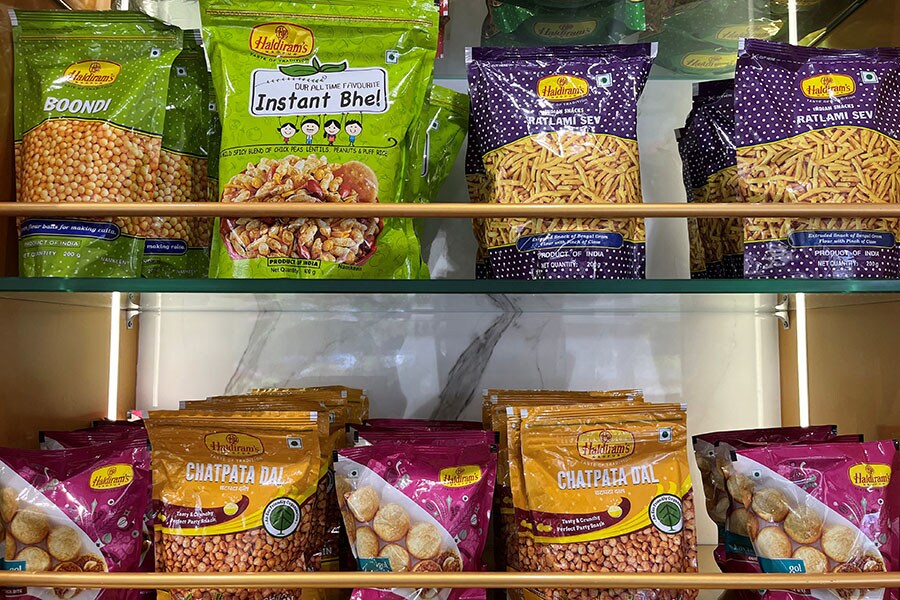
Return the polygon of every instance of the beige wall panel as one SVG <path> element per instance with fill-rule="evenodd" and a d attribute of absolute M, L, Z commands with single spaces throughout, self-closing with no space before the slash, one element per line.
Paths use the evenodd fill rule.
<path fill-rule="evenodd" d="M 87 426 L 91 420 L 105 417 L 107 413 L 108 390 L 110 323 L 109 294 L 34 294 L 0 297 L 0 330 L 3 334 L 3 343 L 0 349 L 0 446 L 37 447 L 38 431 L 44 429 L 69 429 Z M 121 416 L 133 405 L 137 333 L 126 329 L 122 320 L 120 341 L 119 412 Z"/>
<path fill-rule="evenodd" d="M 807 323 L 807 341 L 809 369 L 810 415 L 812 423 L 837 423 L 843 433 L 864 433 L 867 439 L 877 439 L 879 427 L 900 427 L 900 361 L 897 351 L 900 340 L 900 299 L 889 295 L 861 295 L 852 297 L 844 296 L 833 298 L 808 296 Z M 783 382 L 786 374 L 782 371 Z"/>

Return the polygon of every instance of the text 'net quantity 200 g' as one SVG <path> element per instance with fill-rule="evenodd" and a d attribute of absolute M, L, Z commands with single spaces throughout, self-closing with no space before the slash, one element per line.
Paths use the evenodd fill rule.
<path fill-rule="evenodd" d="M 274 202 L 394 203 L 403 201 L 404 176 L 410 160 L 409 137 L 420 116 L 432 76 L 438 28 L 438 10 L 430 0 L 390 0 L 362 5 L 342 2 L 206 0 L 201 3 L 202 30 L 210 58 L 222 128 L 219 168 L 220 201 L 225 203 Z M 412 220 L 372 218 L 254 218 L 218 218 L 214 229 L 210 276 L 228 278 L 376 278 L 411 279 L 427 276 Z"/>
<path fill-rule="evenodd" d="M 735 81 L 737 166 L 743 195 L 747 201 L 768 203 L 897 204 L 900 200 L 900 49 L 842 50 L 805 48 L 758 40 L 745 40 L 740 51 Z M 900 276 L 897 240 L 900 219 L 870 218 L 757 218 L 745 220 L 745 276 L 753 278 L 894 278 Z"/>
<path fill-rule="evenodd" d="M 637 138 L 637 105 L 655 55 L 655 44 L 542 48 L 526 49 L 470 48 L 467 58 L 472 110 L 470 127 L 476 147 L 467 164 L 472 201 L 506 204 L 580 204 L 635 203 L 642 202 Z M 510 219 L 486 219 L 475 223 L 482 256 L 488 256 L 490 276 L 503 279 L 580 279 L 643 278 L 645 271 L 645 233 L 643 219 L 542 219 L 514 218 Z"/>

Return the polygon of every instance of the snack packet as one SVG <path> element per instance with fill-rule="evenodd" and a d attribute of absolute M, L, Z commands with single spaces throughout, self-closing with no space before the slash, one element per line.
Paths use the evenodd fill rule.
<path fill-rule="evenodd" d="M 209 54 L 223 129 L 219 164 L 220 202 L 401 202 L 405 174 L 410 160 L 408 138 L 421 113 L 432 76 L 438 31 L 438 9 L 432 0 L 387 0 L 359 5 L 333 0 L 314 2 L 310 0 L 202 0 L 201 11 L 202 28 Z M 209 276 L 224 278 L 377 278 L 400 279 L 428 278 L 412 219 L 337 218 L 216 219 Z M 367 40 L 364 44 L 346 44 L 351 35 Z"/>
<path fill-rule="evenodd" d="M 484 429 L 492 429 L 492 416 L 495 407 L 506 406 L 513 402 L 517 405 L 528 404 L 536 405 L 543 404 L 553 404 L 559 401 L 570 403 L 582 402 L 587 403 L 615 400 L 643 402 L 643 391 L 638 389 L 590 391 L 538 390 L 524 390 L 484 389 L 482 396 L 482 421 Z"/>
<path fill-rule="evenodd" d="M 469 99 L 467 95 L 438 85 L 433 85 L 426 99 L 426 105 L 419 122 L 411 137 L 411 153 L 410 166 L 407 173 L 407 201 L 428 202 L 435 200 L 441 187 L 451 171 L 466 135 L 468 127 Z"/>
<path fill-rule="evenodd" d="M 478 570 L 487 537 L 497 458 L 488 444 L 460 446 L 386 443 L 340 450 L 335 465 L 338 495 L 346 528 L 360 571 L 454 572 Z M 435 598 L 445 600 L 487 598 L 484 588 L 415 590 L 414 589 L 355 589 L 351 597 L 355 600 Z"/>
<path fill-rule="evenodd" d="M 472 421 L 440 420 L 418 419 L 408 418 L 377 418 L 373 419 L 366 419 L 364 424 L 385 429 L 409 430 L 440 431 L 481 430 L 482 426 L 480 423 Z"/>
<path fill-rule="evenodd" d="M 897 466 L 897 454 L 895 441 L 824 443 L 806 445 L 780 445 L 735 450 L 732 456 L 734 486 L 744 493 L 744 505 L 730 517 L 733 524 L 739 524 L 758 556 L 762 571 L 772 573 L 857 573 L 892 571 L 898 569 L 897 494 L 892 472 Z M 814 589 L 810 590 L 767 590 L 763 595 L 767 600 L 808 598 L 849 600 L 897 598 L 897 589 Z"/>
<path fill-rule="evenodd" d="M 207 176 L 208 190 L 207 197 L 209 201 L 218 201 L 219 195 L 218 177 L 219 177 L 218 165 L 221 142 L 221 123 L 219 119 L 215 90 L 211 73 L 207 73 L 207 82 L 208 102 L 207 107 L 209 128 L 207 132 L 207 147 L 208 151 L 207 162 Z M 212 219 L 207 218 L 206 227 L 212 228 Z"/>
<path fill-rule="evenodd" d="M 722 431 L 695 435 L 692 440 L 694 454 L 701 476 L 707 512 L 717 526 L 718 536 L 714 557 L 719 568 L 724 572 L 761 572 L 751 545 L 744 543 L 743 539 L 730 535 L 728 519 L 733 507 L 737 508 L 741 501 L 740 497 L 734 499 L 727 484 L 731 472 L 730 461 L 731 450 L 775 444 L 821 442 L 832 440 L 837 436 L 837 428 L 834 424 L 821 426 L 768 428 Z M 758 593 L 751 591 L 739 591 L 740 596 L 757 597 Z"/>
<path fill-rule="evenodd" d="M 798 47 L 753 39 L 745 40 L 740 48 L 735 86 L 737 163 L 742 193 L 748 202 L 897 204 L 900 200 L 900 172 L 894 167 L 900 160 L 900 122 L 892 107 L 900 103 L 900 85 L 896 84 L 900 66 L 900 49 L 843 50 Z M 900 219 L 870 218 L 752 218 L 745 221 L 745 276 L 751 278 L 900 278 L 897 241 Z"/>
<path fill-rule="evenodd" d="M 686 218 L 689 247 L 689 267 L 691 279 L 704 279 L 709 278 L 704 241 L 699 226 L 699 219 L 694 217 Z M 685 128 L 675 130 L 676 143 L 682 163 L 682 178 L 687 202 L 694 202 L 693 185 L 692 178 L 693 170 L 690 163 L 691 153 L 688 146 L 693 142 Z"/>
<path fill-rule="evenodd" d="M 5 531 L 3 569 L 13 571 L 96 572 L 133 572 L 138 570 L 145 552 L 149 551 L 141 534 L 150 505 L 151 486 L 149 456 L 146 443 L 130 441 L 59 450 L 0 449 L 0 524 Z M 70 599 L 120 598 L 137 599 L 142 595 L 140 590 L 105 590 L 28 588 L 4 589 L 5 596 L 34 600 L 51 598 Z"/>
<path fill-rule="evenodd" d="M 57 450 L 89 446 L 96 444 L 111 442 L 130 441 L 139 441 L 148 442 L 148 436 L 144 428 L 130 427 L 113 428 L 105 427 L 68 431 L 39 431 L 40 448 L 44 450 Z"/>
<path fill-rule="evenodd" d="M 472 107 L 472 128 L 477 131 L 478 147 L 486 178 L 486 200 L 491 203 L 522 204 L 638 203 L 642 201 L 636 133 L 637 105 L 657 49 L 651 44 L 607 46 L 568 46 L 524 49 L 470 48 L 466 56 Z M 643 278 L 645 270 L 645 235 L 643 219 L 511 219 L 485 219 L 483 236 L 493 277 L 504 279 L 566 279 Z"/>
<path fill-rule="evenodd" d="M 318 428 L 320 456 L 320 465 L 314 502 L 308 555 L 305 560 L 307 570 L 339 571 L 339 547 L 341 518 L 334 492 L 333 452 L 346 445 L 346 401 L 336 391 L 322 394 L 290 395 L 255 395 L 214 397 L 197 403 L 189 403 L 189 408 L 217 412 L 300 411 L 316 411 L 318 415 Z M 335 598 L 339 596 L 339 590 L 332 590 L 308 588 L 306 600 L 312 597 L 324 597 Z"/>
<path fill-rule="evenodd" d="M 483 444 L 489 445 L 498 443 L 497 435 L 495 431 L 463 430 L 450 432 L 442 431 L 407 430 L 385 429 L 368 426 L 355 426 L 356 437 L 354 446 L 365 446 L 383 443 L 420 443 L 430 445 L 472 445 Z"/>
<path fill-rule="evenodd" d="M 648 404 L 629 407 L 594 405 L 551 406 L 529 409 L 521 422 L 521 458 L 525 492 L 533 526 L 533 542 L 541 559 L 540 570 L 571 572 L 594 570 L 649 572 L 696 572 L 698 567 L 692 490 L 686 451 L 686 427 L 684 406 L 671 404 Z M 622 594 L 652 594 L 658 598 L 696 598 L 696 590 L 618 591 Z M 548 589 L 544 592 L 547 598 L 574 598 L 592 591 Z M 612 552 L 600 551 L 607 546 Z"/>
<path fill-rule="evenodd" d="M 13 11 L 15 62 L 15 131 L 18 183 L 17 202 L 65 203 L 80 202 L 153 202 L 158 175 L 168 80 L 171 67 L 182 48 L 182 31 L 138 13 L 115 11 Z M 97 219 L 27 218 L 19 223 L 20 274 L 27 276 L 137 277 L 141 276 L 145 237 L 158 225 L 136 217 Z"/>
<path fill-rule="evenodd" d="M 286 394 L 291 395 L 309 391 L 338 390 L 347 401 L 347 424 L 361 424 L 363 420 L 368 418 L 369 408 L 369 401 L 366 390 L 338 385 L 324 386 L 302 388 L 258 388 L 251 391 L 251 394 L 278 395 Z"/>
<path fill-rule="evenodd" d="M 169 79 L 162 144 L 153 201 L 158 202 L 208 202 L 207 160 L 210 123 L 208 77 L 199 31 L 184 31 L 184 48 L 174 61 Z M 210 222 L 208 218 L 180 217 L 154 217 L 144 220 L 149 230 L 145 244 L 142 274 L 146 277 L 187 278 L 207 277 L 209 265 Z"/>
<path fill-rule="evenodd" d="M 317 413 L 307 411 L 240 413 L 189 411 L 152 411 L 147 422 L 153 457 L 153 498 L 159 509 L 155 526 L 156 565 L 159 572 L 187 572 L 306 571 L 310 546 L 315 493 L 320 470 L 319 426 Z M 243 590 L 194 590 L 178 589 L 160 593 L 181 600 L 209 595 L 226 600 L 244 597 Z M 254 591 L 254 597 L 265 598 L 275 594 L 284 599 L 299 600 L 300 590 L 267 589 Z"/>
<path fill-rule="evenodd" d="M 697 83 L 694 88 L 693 108 L 681 133 L 679 148 L 684 166 L 689 202 L 704 203 L 738 202 L 742 200 L 739 191 L 734 141 L 734 97 L 732 80 Z M 703 218 L 696 220 L 703 250 L 706 275 L 711 278 L 743 278 L 743 221 L 739 218 Z"/>

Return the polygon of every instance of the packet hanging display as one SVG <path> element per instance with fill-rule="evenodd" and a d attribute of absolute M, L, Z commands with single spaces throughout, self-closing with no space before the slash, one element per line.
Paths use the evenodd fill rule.
<path fill-rule="evenodd" d="M 893 571 L 898 569 L 897 484 L 892 475 L 897 466 L 897 452 L 894 440 L 856 443 L 824 443 L 809 445 L 783 445 L 737 450 L 732 457 L 733 477 L 745 495 L 742 524 L 758 556 L 762 571 L 772 573 L 863 573 Z M 822 600 L 876 600 L 898 597 L 895 589 L 860 589 L 766 590 L 762 596 L 770 600 L 783 600 L 813 597 Z"/>
<path fill-rule="evenodd" d="M 569 572 L 591 570 L 650 572 L 696 572 L 698 567 L 692 489 L 686 450 L 686 423 L 684 409 L 680 405 L 652 404 L 631 407 L 582 405 L 531 408 L 521 421 L 521 458 L 525 492 L 533 526 L 533 541 L 542 562 L 539 570 Z M 650 593 L 659 598 L 695 598 L 697 590 L 612 590 L 611 597 L 624 598 Z M 550 589 L 544 591 L 546 598 L 578 598 L 595 591 Z"/>
<path fill-rule="evenodd" d="M 418 122 L 432 77 L 438 30 L 438 9 L 431 0 L 391 0 L 360 6 L 337 1 L 313 2 L 306 0 L 204 0 L 201 4 L 202 28 L 210 59 L 222 126 L 219 172 L 220 202 L 285 202 L 394 203 L 402 201 L 403 182 L 409 163 L 409 138 L 412 127 Z M 412 220 L 389 218 L 273 218 L 216 219 L 209 276 L 224 278 L 366 278 L 411 279 L 427 277 Z M 367 43 L 347 45 L 349 36 L 361 36 Z"/>
<path fill-rule="evenodd" d="M 567 46 L 526 49 L 482 48 L 466 49 L 472 111 L 471 128 L 478 133 L 478 151 L 483 164 L 487 203 L 532 204 L 637 203 L 642 201 L 637 141 L 637 103 L 646 82 L 656 50 L 652 43 L 610 46 Z M 645 233 L 643 219 L 512 219 L 485 219 L 482 234 L 493 277 L 503 279 L 575 279 L 644 278 L 645 268 Z"/>
<path fill-rule="evenodd" d="M 487 538 L 497 458 L 488 445 L 457 446 L 384 443 L 340 450 L 335 465 L 336 485 L 345 525 L 359 569 L 363 571 L 458 572 L 481 570 L 481 558 Z M 446 600 L 486 598 L 485 589 L 389 589 L 354 589 L 351 598 L 355 600 L 437 599 Z"/>
<path fill-rule="evenodd" d="M 318 413 L 305 411 L 242 413 L 187 411 L 152 411 L 146 423 L 152 446 L 153 470 L 153 499 L 158 511 L 154 528 L 157 572 L 291 572 L 308 570 L 305 558 L 309 556 L 314 502 L 320 466 Z M 196 590 L 179 589 L 160 592 L 160 598 L 247 599 L 263 600 L 277 593 L 281 599 L 300 600 L 300 590 L 263 589 L 259 590 Z"/>
<path fill-rule="evenodd" d="M 758 40 L 745 40 L 740 50 L 736 78 L 736 133 L 738 173 L 744 197 L 748 202 L 897 204 L 900 199 L 900 118 L 893 109 L 900 101 L 900 49 L 841 50 L 799 47 Z M 900 278 L 900 258 L 896 240 L 900 219 L 870 218 L 756 218 L 745 220 L 745 276 L 749 278 Z"/>
<path fill-rule="evenodd" d="M 210 122 L 208 76 L 203 50 L 200 44 L 200 31 L 184 31 L 184 48 L 174 61 L 169 79 L 165 113 L 165 122 L 156 183 L 153 196 L 154 202 L 206 202 L 209 198 L 209 184 L 207 178 Z M 145 242 L 142 274 L 146 277 L 187 278 L 205 277 L 208 272 L 211 221 L 207 217 L 151 217 L 152 227 Z"/>
<path fill-rule="evenodd" d="M 128 443 L 116 442 L 86 447 L 55 450 L 0 449 L 0 526 L 7 533 L 2 541 L 5 560 L 0 562 L 3 569 L 11 571 L 98 572 L 137 572 L 145 552 L 149 550 L 142 535 L 145 516 L 150 510 L 151 481 L 147 443 Z M 142 596 L 141 590 L 113 590 L 27 587 L 4 589 L 5 597 L 29 600 L 93 600 L 97 598 L 121 598 L 136 600 Z"/>
<path fill-rule="evenodd" d="M 435 84 L 429 92 L 418 127 L 414 130 L 411 140 L 411 161 L 407 176 L 407 201 L 428 202 L 436 200 L 440 188 L 449 175 L 467 133 L 469 112 L 469 99 L 467 95 Z"/>
<path fill-rule="evenodd" d="M 63 203 L 86 202 L 153 202 L 158 175 L 169 72 L 182 47 L 182 31 L 138 13 L 115 11 L 13 11 L 15 62 L 15 135 L 17 166 L 17 202 Z M 141 276 L 145 237 L 161 225 L 149 218 L 121 217 L 95 220 L 81 219 L 29 218 L 19 222 L 19 273 L 28 276 L 137 277 Z"/>

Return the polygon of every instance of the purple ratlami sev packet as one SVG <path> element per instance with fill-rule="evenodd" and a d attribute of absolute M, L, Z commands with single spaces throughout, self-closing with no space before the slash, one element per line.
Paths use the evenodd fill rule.
<path fill-rule="evenodd" d="M 776 203 L 893 204 L 900 202 L 900 49 L 841 50 L 797 47 L 786 44 L 750 39 L 742 41 L 737 65 L 735 89 L 737 162 L 744 200 L 751 202 Z M 756 218 L 745 220 L 745 276 L 752 278 L 856 278 L 879 279 L 900 277 L 900 252 L 896 241 L 900 219 L 874 218 Z"/>
<path fill-rule="evenodd" d="M 732 478 L 744 493 L 742 526 L 756 553 L 761 571 L 772 573 L 861 573 L 894 571 L 898 569 L 897 481 L 892 478 L 898 456 L 895 441 L 870 442 L 825 442 L 814 444 L 779 445 L 735 450 L 732 455 Z M 870 600 L 897 599 L 895 589 L 852 589 L 768 590 L 763 595 L 766 600 L 797 600 L 811 597 L 820 600 Z"/>
<path fill-rule="evenodd" d="M 466 50 L 471 100 L 470 130 L 476 141 L 484 173 L 484 189 L 478 197 L 499 204 L 577 204 L 638 203 L 642 202 L 637 136 L 637 104 L 647 79 L 656 48 L 652 43 L 609 46 L 566 46 L 547 48 L 473 48 Z M 645 273 L 645 232 L 643 219 L 555 218 L 493 218 L 475 224 L 481 245 L 485 246 L 491 275 L 499 279 L 584 279 L 643 278 Z M 481 175 L 469 160 L 470 186 Z"/>
<path fill-rule="evenodd" d="M 734 138 L 734 80 L 700 82 L 695 88 L 692 110 L 682 135 L 688 143 L 678 145 L 688 165 L 691 189 L 689 201 L 699 203 L 724 203 L 741 201 L 737 171 Z M 743 219 L 733 218 L 709 218 L 697 219 L 699 232 L 703 244 L 707 275 L 711 278 L 743 278 Z"/>

